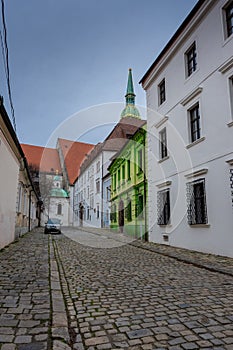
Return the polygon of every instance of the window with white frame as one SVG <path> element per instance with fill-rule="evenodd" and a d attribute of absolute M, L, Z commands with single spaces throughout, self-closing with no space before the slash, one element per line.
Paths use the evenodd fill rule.
<path fill-rule="evenodd" d="M 57 206 L 57 215 L 61 215 L 62 213 L 62 205 L 60 202 Z"/>
<path fill-rule="evenodd" d="M 157 192 L 157 224 L 160 225 L 168 225 L 170 222 L 170 189 L 166 189 Z"/>
<path fill-rule="evenodd" d="M 22 202 L 22 198 L 23 190 L 22 185 L 23 184 L 19 183 L 18 188 L 18 199 L 17 208 L 17 212 L 19 213 L 21 212 Z"/>
<path fill-rule="evenodd" d="M 206 197 L 205 183 L 205 179 L 199 179 L 192 182 L 187 183 L 187 203 L 188 207 L 187 211 L 188 217 L 188 221 L 189 225 L 203 224 L 207 224 L 208 222 L 207 212 Z"/>
<path fill-rule="evenodd" d="M 190 136 L 190 141 L 191 143 L 201 138 L 201 129 L 200 112 L 199 103 L 198 103 L 191 108 L 190 108 L 188 112 L 189 114 L 189 118 Z"/>
<path fill-rule="evenodd" d="M 158 95 L 159 105 L 161 105 L 166 99 L 165 81 L 165 79 L 163 79 L 158 86 Z"/>
<path fill-rule="evenodd" d="M 232 75 L 229 79 L 229 86 L 230 98 L 231 114 L 233 120 L 233 77 Z"/>
<path fill-rule="evenodd" d="M 100 170 L 100 161 L 98 161 L 96 165 L 96 171 L 99 172 Z"/>
<path fill-rule="evenodd" d="M 96 181 L 96 193 L 100 193 L 100 181 L 98 178 Z"/>
<path fill-rule="evenodd" d="M 196 72 L 197 66 L 197 56 L 196 43 L 194 42 L 191 46 L 186 52 L 185 55 L 186 73 L 186 77 L 189 77 L 195 70 Z"/>
<path fill-rule="evenodd" d="M 231 0 L 230 2 L 229 0 L 223 9 L 224 25 L 225 34 L 225 38 L 227 38 L 231 36 L 233 32 L 233 1 Z"/>
<path fill-rule="evenodd" d="M 166 128 L 163 128 L 159 133 L 159 145 L 160 159 L 162 159 L 166 158 L 168 154 L 167 151 L 167 135 Z"/>
<path fill-rule="evenodd" d="M 140 149 L 139 149 L 137 153 L 138 153 L 138 158 L 137 156 L 138 160 L 138 173 L 141 173 L 143 170 L 143 152 L 142 148 Z"/>
<path fill-rule="evenodd" d="M 231 168 L 230 169 L 230 185 L 231 191 L 232 205 L 232 209 L 233 207 L 233 167 Z"/>

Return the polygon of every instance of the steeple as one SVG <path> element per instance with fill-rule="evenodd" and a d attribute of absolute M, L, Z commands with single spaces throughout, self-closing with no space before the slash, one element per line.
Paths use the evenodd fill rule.
<path fill-rule="evenodd" d="M 134 93 L 133 83 L 132 74 L 132 70 L 133 69 L 129 68 L 128 78 L 127 91 L 125 96 L 126 100 L 126 104 L 135 104 L 135 97 L 136 95 Z"/>
<path fill-rule="evenodd" d="M 132 74 L 132 70 L 133 69 L 129 68 L 128 76 L 127 89 L 125 97 L 126 101 L 126 105 L 121 114 L 121 118 L 132 117 L 139 119 L 140 119 L 140 114 L 138 110 L 135 106 L 135 97 L 133 83 Z"/>

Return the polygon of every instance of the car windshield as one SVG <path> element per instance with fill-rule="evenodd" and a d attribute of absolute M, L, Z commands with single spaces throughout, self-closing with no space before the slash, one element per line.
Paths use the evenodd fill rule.
<path fill-rule="evenodd" d="M 47 223 L 50 224 L 60 224 L 60 220 L 55 218 L 51 218 L 53 219 L 49 219 Z"/>

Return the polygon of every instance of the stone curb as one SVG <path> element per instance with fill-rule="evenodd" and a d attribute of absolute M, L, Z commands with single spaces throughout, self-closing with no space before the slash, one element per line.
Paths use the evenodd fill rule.
<path fill-rule="evenodd" d="M 198 262 L 190 258 L 179 256 L 177 254 L 167 253 L 158 249 L 155 247 L 148 247 L 146 243 L 135 241 L 137 242 L 130 243 L 130 245 L 132 245 L 141 249 L 142 249 L 157 253 L 161 255 L 169 257 L 177 260 L 178 261 L 188 264 L 191 264 L 199 268 L 203 268 L 209 271 L 219 273 L 233 277 L 233 272 L 231 272 L 223 268 L 219 267 L 212 266 L 211 264 L 207 264 L 203 262 Z"/>

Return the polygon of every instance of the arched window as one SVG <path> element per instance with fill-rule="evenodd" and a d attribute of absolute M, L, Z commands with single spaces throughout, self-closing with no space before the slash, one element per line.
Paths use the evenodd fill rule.
<path fill-rule="evenodd" d="M 57 215 L 61 215 L 62 213 L 62 206 L 60 202 L 57 207 Z"/>

